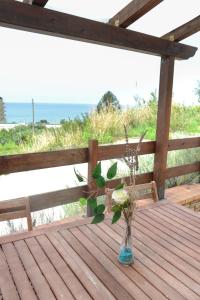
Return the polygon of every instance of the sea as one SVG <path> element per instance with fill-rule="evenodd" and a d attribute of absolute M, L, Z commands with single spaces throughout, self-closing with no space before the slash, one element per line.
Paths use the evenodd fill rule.
<path fill-rule="evenodd" d="M 35 122 L 38 122 L 42 120 L 47 120 L 51 124 L 60 124 L 60 121 L 64 119 L 73 119 L 77 117 L 81 118 L 84 114 L 88 113 L 94 109 L 95 105 L 90 104 L 86 104 L 58 103 L 34 103 L 35 118 Z M 32 103 L 5 103 L 6 115 L 6 120 L 8 124 L 15 123 L 25 123 L 27 124 L 32 122 Z"/>

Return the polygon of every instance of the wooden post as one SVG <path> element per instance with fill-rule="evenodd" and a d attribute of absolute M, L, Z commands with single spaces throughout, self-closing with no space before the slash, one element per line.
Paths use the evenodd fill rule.
<path fill-rule="evenodd" d="M 90 140 L 89 143 L 88 147 L 89 151 L 88 166 L 88 192 L 96 190 L 97 187 L 95 182 L 92 176 L 92 173 L 98 162 L 98 141 L 96 140 Z M 87 206 L 87 216 L 89 217 L 93 215 L 93 212 L 90 206 Z"/>
<path fill-rule="evenodd" d="M 165 188 L 166 171 L 167 165 L 168 141 L 169 137 L 170 121 L 171 112 L 172 94 L 173 83 L 174 65 L 174 57 L 162 57 L 161 60 L 160 79 L 159 92 L 158 107 L 157 118 L 156 141 L 156 146 L 154 162 L 154 175 L 153 177 L 156 182 L 157 186 L 159 200 L 164 198 Z"/>

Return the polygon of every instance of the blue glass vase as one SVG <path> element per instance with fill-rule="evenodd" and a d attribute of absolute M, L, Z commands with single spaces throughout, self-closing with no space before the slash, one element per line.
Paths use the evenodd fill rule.
<path fill-rule="evenodd" d="M 118 259 L 121 264 L 125 265 L 129 265 L 133 264 L 134 260 L 134 256 L 132 243 L 131 226 L 131 218 L 130 220 L 126 222 L 125 236 L 124 237 L 122 243 L 120 247 Z"/>

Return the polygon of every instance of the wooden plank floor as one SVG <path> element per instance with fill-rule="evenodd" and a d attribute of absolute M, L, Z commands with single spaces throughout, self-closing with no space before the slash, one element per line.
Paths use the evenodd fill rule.
<path fill-rule="evenodd" d="M 37 299 L 74 299 L 85 300 L 89 299 L 106 300 L 118 299 L 123 300 L 135 299 L 142 300 L 150 299 L 157 300 L 171 299 L 176 300 L 187 299 L 196 300 L 200 299 L 200 214 L 170 202 L 165 200 L 148 208 L 140 209 L 137 213 L 133 228 L 133 240 L 135 256 L 135 263 L 129 267 L 124 267 L 118 263 L 117 256 L 124 231 L 124 224 L 122 220 L 111 226 L 109 217 L 99 225 L 90 225 L 91 219 L 80 220 L 72 223 L 58 225 L 49 229 L 45 228 L 31 233 L 26 233 L 0 238 L 0 299 L 9 300 L 22 299 L 26 300 Z"/>
<path fill-rule="evenodd" d="M 165 197 L 171 201 L 178 204 L 185 205 L 194 201 L 199 201 L 200 199 L 200 185 L 199 183 L 197 184 L 188 184 L 177 186 L 172 188 L 166 189 Z"/>

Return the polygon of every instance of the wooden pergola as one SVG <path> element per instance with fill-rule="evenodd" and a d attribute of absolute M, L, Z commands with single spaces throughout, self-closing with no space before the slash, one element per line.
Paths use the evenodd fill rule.
<path fill-rule="evenodd" d="M 91 218 L 82 218 L 71 223 L 66 219 L 50 226 L 42 226 L 31 231 L 0 237 L 0 299 L 16 300 L 39 299 L 44 300 L 48 299 L 105 300 L 168 300 L 200 299 L 200 233 L 200 215 L 167 199 L 137 210 L 133 228 L 135 262 L 132 266 L 124 267 L 116 260 L 125 227 L 122 220 L 112 226 L 110 215 L 100 224 L 91 224 Z M 195 55 L 197 48 L 178 43 L 183 39 L 198 31 L 200 27 L 200 16 L 174 30 L 160 38 L 125 29 L 132 23 L 162 1 L 160 0 L 134 0 L 116 15 L 106 24 L 43 8 L 49 0 L 24 0 L 23 3 L 12 0 L 0 0 L 0 25 L 7 27 L 120 48 L 161 56 L 160 79 L 156 141 L 142 142 L 140 155 L 155 154 L 154 171 L 137 175 L 136 184 L 144 183 L 156 180 L 160 199 L 164 199 L 165 180 L 172 177 L 200 171 L 200 161 L 190 164 L 167 168 L 167 151 L 200 147 L 200 137 L 168 140 L 169 135 L 174 65 L 175 59 L 187 59 Z M 98 161 L 119 158 L 124 155 L 126 144 L 99 146 L 97 140 L 90 140 L 87 148 L 72 149 L 57 151 L 4 156 L 0 156 L 0 175 L 25 171 L 84 163 L 88 163 L 88 181 L 87 185 L 31 196 L 27 212 L 34 211 L 77 201 L 79 197 L 83 196 L 86 189 L 96 189 L 92 176 L 92 172 Z M 109 187 L 114 187 L 121 178 L 109 181 Z M 6 215 L 5 205 L 10 201 L 2 201 L 1 207 Z M 13 208 L 21 199 L 10 200 Z M 138 144 L 132 143 L 134 149 Z M 92 214 L 88 208 L 88 215 Z"/>
<path fill-rule="evenodd" d="M 161 60 L 160 67 L 160 77 L 156 141 L 150 142 L 145 142 L 142 144 L 141 155 L 155 153 L 154 168 L 153 172 L 137 175 L 137 182 L 142 183 L 150 181 L 154 179 L 157 183 L 159 198 L 164 199 L 165 184 L 165 180 L 170 177 L 179 176 L 189 173 L 200 171 L 200 162 L 171 168 L 167 168 L 167 157 L 168 151 L 191 148 L 200 147 L 200 137 L 174 140 L 169 140 L 170 119 L 172 96 L 174 65 L 176 59 L 185 60 L 195 55 L 197 48 L 179 42 L 200 30 L 200 14 L 192 20 L 159 38 L 154 36 L 127 29 L 127 27 L 145 14 L 159 4 L 163 0 L 133 0 L 124 8 L 109 20 L 108 24 L 44 8 L 49 0 L 25 0 L 22 2 L 11 0 L 0 0 L 0 26 L 64 38 L 87 42 L 131 51 L 135 51 L 152 55 L 160 56 Z M 5 174 L 16 172 L 83 163 L 88 162 L 88 184 L 89 188 L 94 188 L 91 173 L 98 160 L 103 160 L 122 157 L 125 147 L 124 145 L 104 146 L 98 146 L 98 141 L 90 141 L 88 148 L 74 149 L 42 153 L 38 153 L 4 156 L 0 156 L 0 174 Z M 83 194 L 85 186 L 81 186 L 64 190 L 38 195 L 30 196 L 31 202 L 31 210 L 33 211 L 75 201 Z M 110 182 L 111 187 L 116 184 L 116 180 Z M 131 145 L 135 148 L 135 143 Z"/>

